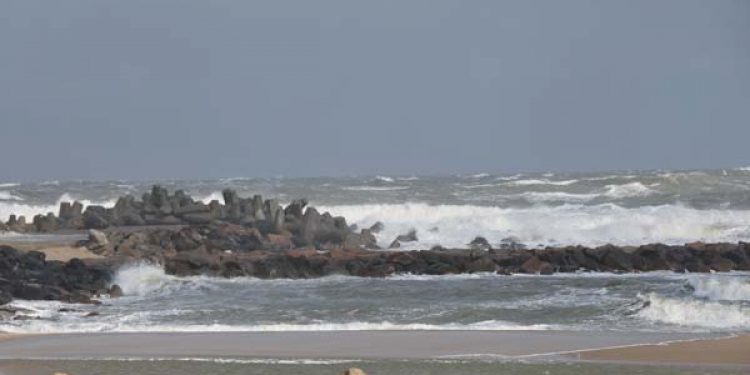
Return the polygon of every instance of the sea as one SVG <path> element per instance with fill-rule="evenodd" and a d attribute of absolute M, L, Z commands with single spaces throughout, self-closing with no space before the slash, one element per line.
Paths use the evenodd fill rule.
<path fill-rule="evenodd" d="M 705 274 L 658 272 L 636 274 L 578 273 L 543 276 L 479 274 L 427 276 L 405 274 L 382 278 L 329 277 L 305 280 L 263 280 L 251 278 L 174 277 L 166 274 L 156 264 L 134 263 L 119 269 L 114 280 L 125 291 L 125 298 L 105 299 L 102 306 L 76 306 L 58 302 L 14 301 L 13 306 L 24 309 L 34 319 L 0 321 L 0 331 L 25 333 L 148 332 L 246 332 L 414 330 L 549 330 L 597 332 L 640 332 L 731 334 L 750 332 L 750 273 L 740 272 Z M 138 197 L 155 184 L 182 190 L 203 201 L 221 200 L 221 190 L 232 187 L 243 197 L 258 194 L 285 202 L 304 197 L 319 210 L 346 217 L 348 223 L 364 229 L 380 221 L 384 228 L 377 236 L 379 244 L 385 249 L 397 235 L 416 229 L 418 242 L 404 243 L 400 249 L 428 249 L 436 245 L 464 249 L 475 236 L 484 236 L 493 246 L 512 241 L 533 248 L 546 246 L 668 243 L 750 241 L 750 167 L 718 170 L 658 171 L 628 171 L 596 173 L 481 174 L 440 176 L 368 176 L 297 178 L 235 178 L 187 181 L 50 181 L 35 183 L 0 182 L 0 220 L 14 214 L 32 215 L 56 211 L 62 200 L 109 206 L 120 196 L 130 194 Z M 328 373 L 344 365 L 319 358 L 314 362 L 259 362 L 250 370 L 240 362 L 198 357 L 194 362 L 169 362 L 173 373 Z M 407 374 L 498 373 L 491 363 L 423 362 L 371 362 L 370 367 L 386 369 L 379 373 Z M 596 366 L 575 363 L 564 366 L 505 362 L 502 373 L 619 373 L 616 367 L 578 372 L 575 366 Z M 165 371 L 158 358 L 131 359 L 123 373 L 132 371 L 136 359 L 143 373 Z M 0 232 L 0 238 L 34 241 L 40 237 Z M 104 361 L 89 366 L 106 366 L 115 374 L 123 363 Z M 672 370 L 651 369 L 643 373 L 668 373 Z M 68 360 L 67 366 L 84 366 Z M 207 366 L 210 372 L 194 372 Z"/>

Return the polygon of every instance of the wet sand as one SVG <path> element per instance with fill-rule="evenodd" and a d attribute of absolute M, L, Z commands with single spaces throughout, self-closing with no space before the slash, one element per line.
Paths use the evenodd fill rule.
<path fill-rule="evenodd" d="M 707 340 L 703 340 L 673 343 L 665 345 L 649 345 L 582 352 L 576 357 L 585 360 L 606 361 L 650 363 L 677 364 L 695 364 L 750 365 L 750 334 L 735 337 Z"/>
<path fill-rule="evenodd" d="M 22 251 L 37 251 L 45 253 L 47 260 L 68 261 L 73 258 L 86 259 L 98 259 L 103 257 L 93 253 L 84 247 L 77 247 L 70 243 L 66 243 L 60 240 L 40 241 L 15 241 L 6 239 L 0 241 L 0 245 L 7 245 Z"/>
<path fill-rule="evenodd" d="M 108 333 L 33 335 L 18 337 L 0 343 L 0 359 L 69 358 L 165 358 L 199 356 L 205 357 L 307 358 L 370 359 L 495 358 L 524 358 L 555 355 L 566 352 L 577 351 L 707 337 L 693 334 L 681 334 L 605 332 L 539 331 L 340 331 L 336 332 L 281 332 L 163 333 Z"/>

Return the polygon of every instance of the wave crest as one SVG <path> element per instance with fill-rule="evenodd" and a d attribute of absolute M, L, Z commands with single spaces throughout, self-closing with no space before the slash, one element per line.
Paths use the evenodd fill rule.
<path fill-rule="evenodd" d="M 645 307 L 637 313 L 638 316 L 647 320 L 659 323 L 723 330 L 727 329 L 745 329 L 750 328 L 750 311 L 742 306 L 710 301 L 676 299 L 660 296 L 654 293 L 638 296 L 647 303 Z"/>
<path fill-rule="evenodd" d="M 695 296 L 708 299 L 712 301 L 750 301 L 750 283 L 747 278 L 732 276 L 700 276 L 698 277 L 691 277 L 688 282 L 692 289 Z"/>

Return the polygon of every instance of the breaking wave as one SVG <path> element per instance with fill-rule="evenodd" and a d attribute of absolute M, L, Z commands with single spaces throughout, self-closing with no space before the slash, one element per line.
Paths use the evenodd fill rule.
<path fill-rule="evenodd" d="M 576 179 L 557 181 L 552 181 L 548 179 L 524 179 L 522 180 L 516 180 L 505 183 L 505 184 L 510 185 L 522 186 L 539 185 L 567 186 L 580 182 Z"/>
<path fill-rule="evenodd" d="M 349 222 L 365 229 L 378 221 L 384 222 L 385 229 L 377 235 L 380 244 L 385 247 L 398 235 L 416 229 L 419 242 L 401 244 L 404 249 L 428 248 L 438 244 L 448 247 L 463 247 L 477 235 L 485 236 L 492 244 L 499 244 L 504 238 L 512 237 L 531 246 L 582 245 L 596 246 L 608 243 L 619 245 L 634 245 L 659 242 L 671 244 L 681 244 L 698 240 L 709 242 L 734 242 L 750 238 L 750 211 L 740 210 L 700 210 L 680 205 L 668 205 L 627 208 L 612 204 L 593 205 L 569 204 L 553 207 L 538 206 L 526 208 L 507 208 L 467 205 L 431 205 L 423 203 L 406 203 L 402 204 L 373 204 L 318 207 L 322 210 L 346 217 Z"/>
<path fill-rule="evenodd" d="M 693 299 L 681 299 L 661 296 L 655 293 L 639 296 L 647 305 L 636 314 L 642 318 L 657 323 L 665 323 L 675 325 L 696 327 L 721 330 L 742 329 L 750 329 L 750 309 L 741 305 Z"/>
<path fill-rule="evenodd" d="M 606 191 L 603 195 L 610 198 L 616 199 L 620 199 L 634 197 L 638 197 L 647 196 L 656 192 L 643 184 L 639 182 L 633 182 L 629 183 L 620 185 L 606 185 Z"/>
<path fill-rule="evenodd" d="M 693 293 L 696 297 L 705 298 L 712 301 L 750 301 L 750 279 L 743 277 L 720 275 L 692 277 L 687 282 L 693 290 Z"/>
<path fill-rule="evenodd" d="M 77 198 L 65 193 L 60 196 L 54 204 L 30 204 L 20 200 L 0 202 L 0 220 L 7 221 L 10 215 L 14 214 L 18 216 L 22 215 L 26 217 L 27 222 L 31 222 L 31 219 L 36 215 L 41 214 L 45 214 L 49 212 L 58 213 L 60 202 L 72 202 L 77 200 L 85 206 L 94 205 L 101 205 L 107 207 L 113 207 L 117 200 L 99 201 L 93 201 L 86 199 Z"/>
<path fill-rule="evenodd" d="M 167 288 L 170 284 L 179 281 L 177 277 L 166 275 L 162 267 L 147 263 L 136 263 L 122 266 L 116 273 L 112 283 L 119 285 L 126 296 L 144 296 L 154 292 Z"/>
<path fill-rule="evenodd" d="M 343 190 L 356 191 L 391 191 L 406 190 L 411 188 L 408 186 L 348 186 L 340 188 Z"/>
<path fill-rule="evenodd" d="M 8 200 L 21 201 L 24 199 L 15 195 L 14 195 L 7 191 L 0 191 L 0 200 Z"/>
<path fill-rule="evenodd" d="M 152 325 L 111 322 L 87 322 L 82 320 L 66 323 L 41 320 L 35 320 L 23 325 L 4 326 L 0 325 L 5 331 L 12 333 L 78 333 L 101 332 L 309 332 L 350 331 L 460 331 L 473 330 L 477 331 L 540 330 L 549 330 L 558 328 L 554 326 L 540 324 L 536 325 L 519 325 L 511 323 L 493 320 L 471 324 L 445 324 L 441 325 L 421 324 L 399 324 L 388 322 L 352 322 L 344 323 L 324 322 L 313 324 L 284 324 L 250 325 L 202 324 L 156 324 Z"/>

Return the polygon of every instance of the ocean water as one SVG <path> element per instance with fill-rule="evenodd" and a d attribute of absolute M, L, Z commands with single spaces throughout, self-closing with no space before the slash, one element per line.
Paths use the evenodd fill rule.
<path fill-rule="evenodd" d="M 313 205 L 337 215 L 345 216 L 350 224 L 367 227 L 381 220 L 386 229 L 378 235 L 379 243 L 385 247 L 399 234 L 416 229 L 420 241 L 403 245 L 405 249 L 428 248 L 438 244 L 448 247 L 465 247 L 476 235 L 482 235 L 495 244 L 507 238 L 533 246 L 578 244 L 599 245 L 606 243 L 633 245 L 654 242 L 677 244 L 696 240 L 713 241 L 737 241 L 750 239 L 750 168 L 719 170 L 668 172 L 664 171 L 581 174 L 542 174 L 439 176 L 374 176 L 331 178 L 237 178 L 201 181 L 51 181 L 27 184 L 0 181 L 0 220 L 6 220 L 11 213 L 27 215 L 27 219 L 38 213 L 56 212 L 61 201 L 78 200 L 85 204 L 113 205 L 117 197 L 127 194 L 139 196 L 157 182 L 172 190 L 181 189 L 204 201 L 221 200 L 221 189 L 235 188 L 241 197 L 260 194 L 287 202 L 304 196 Z"/>
<path fill-rule="evenodd" d="M 151 264 L 131 264 L 118 271 L 114 282 L 122 286 L 126 297 L 104 301 L 102 306 L 67 305 L 58 302 L 16 301 L 12 304 L 34 319 L 0 321 L 0 332 L 238 332 L 381 330 L 544 330 L 710 333 L 750 332 L 750 273 L 702 274 L 649 273 L 620 275 L 588 273 L 540 276 L 478 274 L 443 276 L 398 275 L 383 279 L 332 277 L 310 280 L 264 280 L 245 278 L 173 277 Z M 462 247 L 479 234 L 496 244 L 509 237 L 531 246 L 611 243 L 629 246 L 655 242 L 679 244 L 694 241 L 750 241 L 750 168 L 708 171 L 570 174 L 435 176 L 385 176 L 341 178 L 261 179 L 239 178 L 209 181 L 170 181 L 48 182 L 32 184 L 0 183 L 0 219 L 13 213 L 31 215 L 57 210 L 58 202 L 76 199 L 86 204 L 112 205 L 117 197 L 126 194 L 141 195 L 154 183 L 183 190 L 204 201 L 221 200 L 221 189 L 235 188 L 241 196 L 260 194 L 286 201 L 306 196 L 312 205 L 347 218 L 349 223 L 365 228 L 380 220 L 386 227 L 377 237 L 384 247 L 397 235 L 416 228 L 419 242 L 405 244 L 403 248 Z M 85 365 L 104 368 L 103 373 L 124 373 L 138 367 L 137 373 L 201 373 L 200 366 L 210 366 L 212 373 L 337 373 L 343 364 L 279 363 L 255 364 L 252 371 L 238 363 L 133 362 L 97 361 Z M 404 374 L 497 373 L 497 365 L 474 362 L 470 365 L 426 362 L 372 362 L 378 373 Z M 590 368 L 576 372 L 577 367 L 589 365 L 502 364 L 501 373 L 638 373 L 638 369 Z M 82 365 L 74 361 L 64 361 L 74 374 Z M 661 373 L 652 368 L 642 373 Z"/>
<path fill-rule="evenodd" d="M 649 273 L 641 274 L 565 274 L 545 276 L 478 274 L 443 276 L 398 275 L 382 279 L 338 276 L 306 280 L 266 280 L 247 278 L 178 277 L 166 275 L 160 267 L 146 264 L 132 264 L 119 270 L 114 281 L 124 289 L 125 297 L 105 300 L 102 306 L 76 305 L 44 301 L 13 301 L 13 306 L 23 309 L 31 319 L 0 321 L 0 330 L 23 333 L 96 332 L 271 332 L 294 331 L 408 330 L 544 330 L 709 333 L 729 333 L 750 331 L 750 273 L 702 274 Z M 86 316 L 96 311 L 98 316 Z"/>

